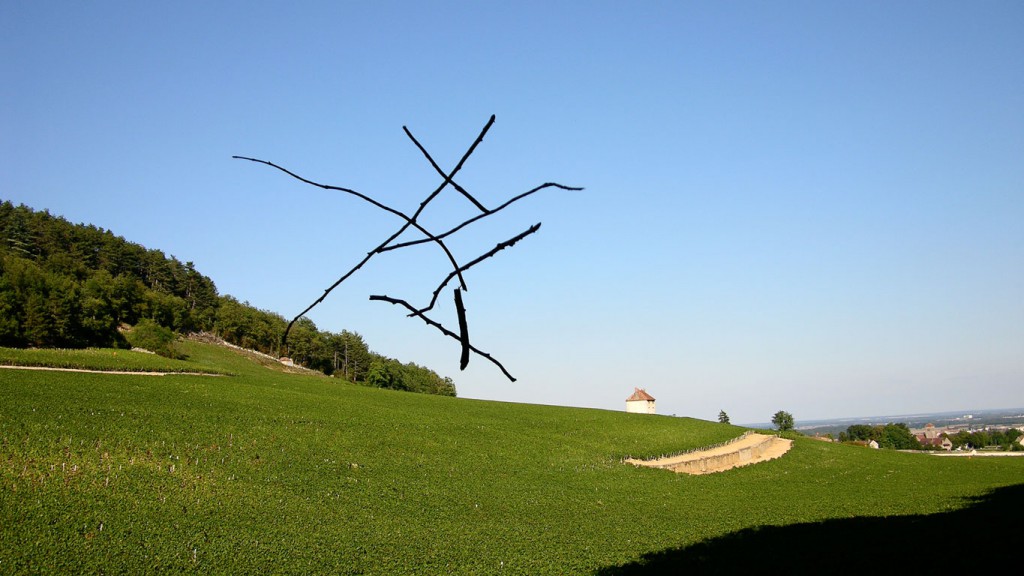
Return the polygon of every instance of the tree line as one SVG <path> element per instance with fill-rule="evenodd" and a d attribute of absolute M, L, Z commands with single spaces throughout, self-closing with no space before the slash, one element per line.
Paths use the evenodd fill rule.
<path fill-rule="evenodd" d="M 343 330 L 339 333 L 319 330 L 311 319 L 303 317 L 296 322 L 289 335 L 287 352 L 294 363 L 343 378 L 351 382 L 382 388 L 455 396 L 457 391 L 452 380 L 416 363 L 406 363 L 372 352 L 360 333 Z M 288 323 L 280 314 L 256 308 L 227 295 L 220 297 L 213 332 L 230 343 L 279 357 L 281 340 Z"/>
<path fill-rule="evenodd" d="M 866 441 L 875 440 L 881 448 L 906 449 L 936 449 L 931 446 L 923 446 L 904 423 L 892 423 L 884 425 L 850 425 L 846 432 L 840 432 L 839 441 Z M 951 441 L 953 449 L 964 448 L 980 448 L 988 446 L 998 446 L 1005 450 L 1024 450 L 1016 441 L 1024 434 L 1015 428 L 1005 430 L 970 431 L 962 430 L 954 434 L 942 433 L 941 437 L 947 438 Z"/>
<path fill-rule="evenodd" d="M 1006 451 L 1019 451 L 1024 449 L 1017 441 L 1024 433 L 1020 430 L 1011 428 L 1003 430 L 991 430 L 971 431 L 961 430 L 954 434 L 943 433 L 942 435 L 950 440 L 954 448 L 963 448 L 967 449 L 997 446 Z"/>
<path fill-rule="evenodd" d="M 287 323 L 282 316 L 219 293 L 213 281 L 196 270 L 192 262 L 183 262 L 158 250 L 148 249 L 93 225 L 73 224 L 61 217 L 4 200 L 0 208 L 0 347 L 129 347 L 120 329 L 145 321 L 181 334 L 208 331 L 235 345 L 277 356 L 281 355 L 280 342 Z M 452 380 L 414 363 L 404 363 L 372 352 L 360 334 L 344 330 L 340 333 L 319 330 L 311 320 L 302 317 L 292 329 L 287 353 L 297 364 L 364 385 L 454 396 L 456 391 Z"/>
<path fill-rule="evenodd" d="M 852 425 L 848 427 L 847 431 L 838 433 L 840 442 L 855 441 L 869 441 L 873 440 L 879 444 L 879 448 L 921 450 L 921 444 L 905 423 L 890 423 L 883 425 Z"/>

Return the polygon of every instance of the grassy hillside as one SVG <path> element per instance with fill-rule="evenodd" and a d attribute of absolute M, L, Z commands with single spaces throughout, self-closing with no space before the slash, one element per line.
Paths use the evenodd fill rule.
<path fill-rule="evenodd" d="M 178 360 L 134 350 L 97 348 L 75 349 L 21 349 L 0 347 L 0 365 L 26 367 L 50 367 L 75 370 L 98 370 L 138 372 L 155 372 L 200 373 L 226 375 L 233 374 L 216 362 L 202 362 Z"/>
<path fill-rule="evenodd" d="M 621 464 L 622 457 L 660 455 L 722 441 L 743 433 L 741 428 L 689 419 L 439 397 L 352 386 L 332 379 L 275 373 L 227 349 L 187 342 L 188 363 L 236 374 L 224 377 L 169 375 L 164 377 L 0 370 L 0 573 L 76 572 L 315 573 L 377 574 L 430 573 L 522 574 L 663 573 L 666 565 L 721 572 L 744 571 L 757 550 L 757 567 L 788 572 L 841 572 L 877 558 L 870 551 L 906 550 L 919 568 L 944 556 L 941 542 L 924 551 L 921 538 L 960 522 L 999 521 L 1022 512 L 1019 488 L 991 490 L 1024 482 L 1024 458 L 954 459 L 871 450 L 798 439 L 789 454 L 778 460 L 713 475 L 693 477 Z M 1005 529 L 984 545 L 1008 541 L 1013 531 Z"/>

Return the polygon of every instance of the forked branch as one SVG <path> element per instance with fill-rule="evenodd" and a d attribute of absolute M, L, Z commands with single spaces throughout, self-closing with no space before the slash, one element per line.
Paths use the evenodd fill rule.
<path fill-rule="evenodd" d="M 405 300 L 389 297 L 385 295 L 370 295 L 369 300 L 385 301 L 389 303 L 403 306 L 411 312 L 411 315 L 421 318 L 429 325 L 433 326 L 445 335 L 456 340 L 461 344 L 462 340 L 461 336 L 449 330 L 439 323 L 431 319 L 417 310 Z M 510 381 L 516 381 L 516 379 L 505 369 L 503 365 L 489 354 L 480 350 L 474 346 L 468 345 L 469 350 L 485 358 L 497 366 Z"/>
<path fill-rule="evenodd" d="M 405 220 L 406 224 L 370 253 L 371 258 L 373 254 L 383 252 L 382 248 L 399 236 L 410 226 L 414 227 L 426 236 L 425 241 L 432 241 L 438 244 L 449 259 L 453 267 L 457 271 L 459 266 L 454 257 L 441 238 L 435 236 L 417 223 L 416 219 L 422 210 L 424 203 L 414 216 L 410 217 L 398 210 L 390 207 L 352 189 L 319 183 L 300 176 L 272 162 L 243 156 L 232 156 L 235 158 L 264 164 L 277 169 L 303 182 L 323 189 L 341 191 L 353 195 Z M 325 291 L 325 296 L 339 284 L 341 279 Z M 465 281 L 459 273 L 460 283 L 465 290 Z M 321 301 L 322 297 L 306 310 L 307 311 Z M 303 315 L 304 313 L 296 317 L 293 322 Z"/>
<path fill-rule="evenodd" d="M 436 235 L 436 238 L 443 239 L 457 232 L 467 226 L 502 210 L 517 201 L 546 188 L 556 188 L 568 191 L 581 191 L 585 189 L 581 187 L 571 187 L 556 183 L 549 182 L 536 187 L 514 197 L 498 207 L 485 214 L 481 214 L 470 218 L 449 230 L 443 233 Z M 389 251 L 421 244 L 430 240 L 422 239 L 387 245 L 382 251 Z"/>
<path fill-rule="evenodd" d="M 465 265 L 461 268 L 460 272 L 464 272 L 473 266 L 494 255 L 500 251 L 513 246 L 519 241 L 539 230 L 541 223 L 537 223 L 525 231 L 514 237 L 498 244 L 491 250 Z M 433 295 L 429 305 L 419 310 L 425 312 L 433 308 L 441 291 L 456 274 L 450 272 L 433 293 Z"/>
<path fill-rule="evenodd" d="M 262 164 L 278 170 L 302 182 L 322 189 L 342 192 L 356 197 L 401 219 L 403 224 L 333 283 L 314 301 L 290 321 L 282 337 L 282 344 L 287 351 L 287 338 L 294 324 L 324 300 L 334 289 L 360 269 L 375 255 L 401 248 L 432 242 L 440 247 L 450 262 L 452 270 L 439 284 L 426 308 L 418 310 L 406 301 L 381 295 L 371 295 L 369 300 L 377 300 L 405 306 L 411 315 L 420 318 L 446 335 L 459 341 L 461 346 L 460 369 L 466 369 L 470 350 L 494 363 L 512 381 L 516 381 L 499 361 L 469 343 L 467 316 L 461 293 L 468 289 L 463 273 L 479 263 L 537 231 L 540 226 L 539 222 L 513 238 L 497 244 L 494 248 L 461 267 L 443 240 L 467 226 L 496 213 L 516 202 L 546 188 L 556 188 L 575 192 L 584 188 L 566 186 L 551 182 L 546 183 L 513 197 L 494 209 L 488 209 L 454 179 L 481 142 L 495 121 L 493 114 L 451 172 L 445 173 L 407 127 L 402 126 L 405 133 L 443 180 L 419 205 L 416 211 L 410 216 L 353 189 L 325 184 L 308 179 L 272 162 L 244 156 L 232 156 L 234 158 Z M 421 225 L 418 219 L 429 204 L 448 186 L 452 187 L 481 212 L 441 234 L 434 234 Z M 425 312 L 433 308 L 441 291 L 457 276 L 460 286 L 454 290 L 455 307 L 459 323 L 459 334 L 452 332 L 439 323 L 426 316 Z M 402 242 L 395 242 L 410 227 L 415 228 L 423 237 L 419 239 Z"/>

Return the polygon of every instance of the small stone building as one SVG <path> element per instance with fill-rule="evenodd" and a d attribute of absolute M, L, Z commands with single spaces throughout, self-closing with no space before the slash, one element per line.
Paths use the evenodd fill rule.
<path fill-rule="evenodd" d="M 655 402 L 655 398 L 650 395 L 644 390 L 640 388 L 635 388 L 633 394 L 626 399 L 626 412 L 630 413 L 656 414 Z"/>

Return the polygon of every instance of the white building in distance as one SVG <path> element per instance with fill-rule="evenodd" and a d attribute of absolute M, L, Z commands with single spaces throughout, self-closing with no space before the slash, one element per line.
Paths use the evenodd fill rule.
<path fill-rule="evenodd" d="M 635 388 L 633 394 L 626 399 L 626 412 L 630 413 L 656 414 L 655 402 L 655 398 L 650 395 L 644 390 L 640 388 Z"/>

